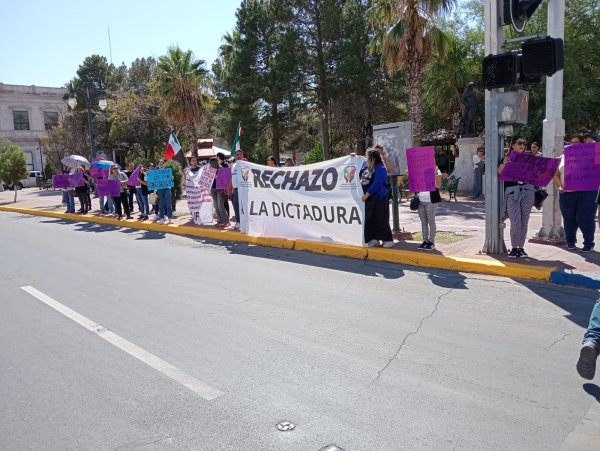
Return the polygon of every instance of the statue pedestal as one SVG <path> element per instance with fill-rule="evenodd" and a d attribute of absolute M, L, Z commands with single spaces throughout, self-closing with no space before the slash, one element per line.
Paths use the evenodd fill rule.
<path fill-rule="evenodd" d="M 483 146 L 483 140 L 479 137 L 474 137 L 470 138 L 461 138 L 455 143 L 459 150 L 459 156 L 455 158 L 455 165 L 452 173 L 456 178 L 461 177 L 458 187 L 458 193 L 465 195 L 469 195 L 473 185 L 473 172 L 474 168 L 473 161 L 473 157 L 476 153 L 477 148 Z"/>

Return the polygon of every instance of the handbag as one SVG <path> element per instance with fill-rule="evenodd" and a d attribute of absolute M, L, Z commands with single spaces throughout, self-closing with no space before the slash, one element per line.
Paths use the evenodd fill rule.
<path fill-rule="evenodd" d="M 158 195 L 154 192 L 149 195 L 149 204 L 153 205 L 154 203 L 155 205 L 158 201 Z"/>
<path fill-rule="evenodd" d="M 412 199 L 411 198 L 410 205 L 410 210 L 414 211 L 418 210 L 420 202 L 420 200 L 417 194 L 416 193 Z"/>
<path fill-rule="evenodd" d="M 543 203 L 548 196 L 548 194 L 545 189 L 539 188 L 535 190 L 535 198 L 534 205 L 537 210 L 541 210 L 542 206 Z"/>

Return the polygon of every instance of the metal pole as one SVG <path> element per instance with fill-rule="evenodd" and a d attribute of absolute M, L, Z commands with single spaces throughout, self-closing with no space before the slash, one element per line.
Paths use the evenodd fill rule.
<path fill-rule="evenodd" d="M 557 157 L 563 154 L 565 130 L 565 122 L 562 117 L 563 107 L 563 69 L 546 79 L 546 101 L 545 118 L 543 122 L 543 134 L 542 149 L 544 156 Z M 547 189 L 548 196 L 543 205 L 542 220 L 542 227 L 538 233 L 536 238 L 559 244 L 565 237 L 559 205 L 557 191 L 551 181 Z M 565 0 L 548 0 L 548 33 L 551 37 L 564 39 L 564 28 Z"/>
<path fill-rule="evenodd" d="M 503 233 L 504 225 L 501 221 L 501 198 L 503 194 L 503 186 L 499 183 L 497 168 L 503 148 L 498 130 L 497 113 L 497 99 L 498 89 L 485 90 L 485 139 L 486 155 L 485 160 L 486 168 L 484 180 L 486 197 L 485 202 L 485 242 L 483 248 L 483 253 L 500 255 L 505 252 Z M 503 41 L 502 17 L 503 11 L 503 0 L 485 0 L 484 7 L 485 29 L 485 55 L 504 53 L 500 45 Z"/>
<path fill-rule="evenodd" d="M 95 156 L 95 149 L 94 136 L 92 120 L 91 113 L 91 103 L 89 91 L 89 87 L 86 87 L 85 91 L 85 95 L 87 114 L 88 126 L 90 139 L 91 153 L 92 160 Z"/>
<path fill-rule="evenodd" d="M 398 175 L 391 175 L 390 178 L 391 187 L 392 195 L 392 208 L 393 228 L 392 233 L 400 233 L 399 218 L 399 211 L 398 188 L 397 183 L 398 179 Z"/>

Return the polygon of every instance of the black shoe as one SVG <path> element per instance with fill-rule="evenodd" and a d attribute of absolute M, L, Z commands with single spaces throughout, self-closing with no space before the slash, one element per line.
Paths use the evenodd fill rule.
<path fill-rule="evenodd" d="M 426 246 L 429 243 L 426 241 L 424 241 L 420 244 L 422 245 L 419 245 L 417 249 L 424 250 Z"/>
<path fill-rule="evenodd" d="M 127 215 L 126 218 L 127 219 L 132 219 L 131 215 Z"/>
<path fill-rule="evenodd" d="M 423 250 L 430 251 L 435 249 L 435 246 L 433 242 L 427 242 Z"/>
<path fill-rule="evenodd" d="M 520 254 L 518 249 L 517 248 L 513 248 L 508 254 L 508 258 L 513 259 L 514 259 L 518 258 Z"/>
<path fill-rule="evenodd" d="M 567 249 L 572 250 L 576 249 L 576 247 L 575 243 L 568 243 L 567 245 Z"/>
<path fill-rule="evenodd" d="M 578 374 L 585 379 L 591 380 L 594 378 L 596 366 L 596 362 L 598 355 L 598 349 L 594 343 L 590 341 L 586 341 L 583 345 L 580 351 L 579 359 L 576 366 Z"/>
<path fill-rule="evenodd" d="M 528 255 L 523 248 L 519 248 L 519 257 L 521 258 L 525 258 L 529 257 Z"/>
<path fill-rule="evenodd" d="M 590 245 L 592 246 L 585 246 L 581 249 L 580 250 L 581 252 L 586 253 L 590 252 L 594 249 L 594 245 Z"/>

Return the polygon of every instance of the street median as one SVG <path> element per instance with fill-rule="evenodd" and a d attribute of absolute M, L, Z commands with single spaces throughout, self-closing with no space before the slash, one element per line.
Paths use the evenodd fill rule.
<path fill-rule="evenodd" d="M 372 248 L 280 238 L 254 237 L 248 236 L 237 231 L 215 229 L 210 227 L 163 224 L 148 221 L 126 220 L 119 220 L 115 218 L 90 215 L 71 214 L 62 212 L 5 206 L 0 206 L 1 211 L 47 217 L 64 220 L 94 223 L 149 231 L 210 239 L 301 251 L 358 259 L 388 262 L 421 267 L 434 268 L 538 281 L 550 281 L 551 275 L 558 268 L 548 266 L 521 264 L 494 260 L 474 259 L 446 256 L 437 253 L 419 252 L 395 249 Z"/>

